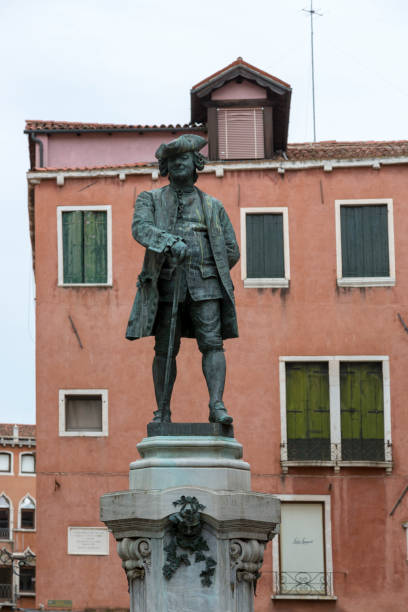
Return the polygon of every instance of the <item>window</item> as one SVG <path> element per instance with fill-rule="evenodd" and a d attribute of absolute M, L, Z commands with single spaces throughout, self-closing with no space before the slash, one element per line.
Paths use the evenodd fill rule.
<path fill-rule="evenodd" d="M 75 207 L 57 207 L 58 223 L 58 279 L 59 285 L 110 285 L 112 281 L 111 225 L 111 206 Z"/>
<path fill-rule="evenodd" d="M 19 571 L 19 593 L 35 593 L 35 567 L 21 567 Z"/>
<path fill-rule="evenodd" d="M 258 208 L 241 208 L 241 243 L 242 247 L 241 274 L 244 286 L 248 288 L 255 287 L 288 287 L 290 276 L 289 255 L 288 208 L 268 207 Z"/>
<path fill-rule="evenodd" d="M 281 502 L 281 516 L 280 535 L 273 540 L 273 559 L 274 599 L 336 599 L 333 593 L 333 574 L 330 517 L 330 496 L 278 495 Z"/>
<path fill-rule="evenodd" d="M 335 357 L 281 357 L 280 362 L 280 378 L 282 445 L 281 461 L 284 471 L 291 465 L 333 465 L 337 469 L 343 465 L 366 465 L 386 468 L 388 472 L 392 469 L 390 412 L 389 362 L 387 357 L 359 356 Z"/>
<path fill-rule="evenodd" d="M 32 498 L 28 495 L 26 495 L 20 504 L 20 528 L 22 529 L 35 530 L 35 503 Z"/>
<path fill-rule="evenodd" d="M 12 471 L 12 454 L 8 452 L 0 452 L 0 473 L 4 474 L 5 473 L 11 473 Z"/>
<path fill-rule="evenodd" d="M 337 274 L 337 285 L 342 286 L 380 286 L 395 285 L 394 235 L 393 230 L 393 203 L 391 199 L 370 200 L 335 200 L 336 212 Z"/>
<path fill-rule="evenodd" d="M 35 474 L 35 455 L 31 453 L 23 453 L 21 454 L 20 455 L 20 473 L 23 474 L 31 474 L 31 475 Z"/>
<path fill-rule="evenodd" d="M 0 496 L 0 540 L 9 540 L 10 538 L 10 507 L 10 503 L 4 494 Z"/>
<path fill-rule="evenodd" d="M 11 566 L 0 566 L 0 601 L 12 601 L 12 583 L 13 579 L 12 568 Z"/>
<path fill-rule="evenodd" d="M 93 389 L 88 390 L 60 390 L 59 395 L 59 432 L 60 436 L 108 436 L 108 397 L 107 390 Z"/>
<path fill-rule="evenodd" d="M 219 159 L 251 159 L 264 158 L 264 109 L 261 107 L 247 108 L 217 108 L 218 142 L 218 155 Z"/>

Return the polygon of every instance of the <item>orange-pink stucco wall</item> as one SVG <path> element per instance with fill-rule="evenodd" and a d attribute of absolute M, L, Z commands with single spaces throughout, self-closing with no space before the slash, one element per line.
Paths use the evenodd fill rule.
<path fill-rule="evenodd" d="M 236 291 L 240 339 L 226 341 L 228 372 L 225 400 L 235 422 L 235 437 L 244 445 L 244 458 L 251 464 L 253 489 L 270 493 L 331 495 L 335 602 L 271 601 L 272 587 L 271 545 L 267 550 L 255 606 L 256 612 L 275 610 L 296 612 L 315 608 L 346 612 L 405 611 L 408 594 L 405 533 L 401 526 L 408 518 L 408 496 L 392 516 L 388 515 L 406 484 L 408 457 L 406 437 L 408 429 L 406 358 L 408 338 L 397 317 L 398 312 L 408 322 L 408 216 L 406 211 L 407 167 L 389 166 L 377 171 L 365 168 L 289 171 L 283 177 L 273 170 L 227 171 L 222 179 L 210 174 L 200 176 L 198 186 L 223 202 L 240 239 L 240 207 L 287 206 L 289 211 L 291 281 L 289 289 L 243 289 L 239 264 L 231 271 Z M 35 198 L 37 311 L 37 410 L 39 515 L 37 601 L 46 605 L 49 599 L 73 599 L 73 608 L 128 607 L 127 583 L 112 539 L 110 557 L 67 556 L 67 526 L 99 525 L 99 496 L 109 491 L 126 489 L 128 464 L 138 456 L 135 446 L 144 436 L 155 405 L 151 373 L 153 339 L 126 341 L 124 335 L 144 251 L 131 237 L 130 228 L 135 196 L 141 191 L 166 184 L 165 178 L 155 183 L 147 176 L 137 175 L 120 182 L 117 178 L 66 179 L 64 187 L 57 187 L 54 180 L 44 180 L 36 188 Z M 386 477 L 383 469 L 343 468 L 338 474 L 328 468 L 292 468 L 283 476 L 280 466 L 280 419 L 278 361 L 279 355 L 388 355 L 390 359 L 393 454 L 395 463 L 392 474 Z M 397 281 L 395 288 L 337 289 L 334 199 L 393 198 Z M 109 203 L 112 207 L 113 241 L 113 288 L 61 288 L 57 286 L 57 205 L 85 205 Z M 109 393 L 109 436 L 105 438 L 62 438 L 58 436 L 58 389 L 107 388 Z M 174 421 L 207 420 L 207 395 L 201 372 L 201 357 L 193 340 L 185 340 L 178 360 L 179 373 L 173 397 Z M 83 346 L 82 350 L 67 317 L 72 317 Z"/>

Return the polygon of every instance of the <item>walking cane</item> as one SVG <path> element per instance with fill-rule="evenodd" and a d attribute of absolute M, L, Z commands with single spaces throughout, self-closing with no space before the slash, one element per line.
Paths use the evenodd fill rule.
<path fill-rule="evenodd" d="M 177 318 L 181 279 L 181 268 L 177 264 L 175 275 L 175 284 L 173 297 L 171 317 L 169 338 L 166 362 L 164 385 L 161 404 L 161 414 L 163 418 L 165 407 L 170 403 L 170 398 L 169 387 L 171 366 L 174 350 L 174 342 Z"/>

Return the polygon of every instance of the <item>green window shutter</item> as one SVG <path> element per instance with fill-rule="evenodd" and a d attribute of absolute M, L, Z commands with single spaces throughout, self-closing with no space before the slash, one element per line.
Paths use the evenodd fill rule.
<path fill-rule="evenodd" d="M 286 362 L 286 394 L 287 428 L 288 460 L 330 460 L 331 456 L 330 447 L 330 416 L 328 362 Z"/>
<path fill-rule="evenodd" d="M 246 215 L 247 278 L 284 278 L 285 274 L 284 261 L 283 230 L 283 213 L 270 213 L 260 214 L 255 213 Z"/>
<path fill-rule="evenodd" d="M 382 362 L 341 362 L 340 367 L 341 430 L 342 436 L 342 460 L 370 460 L 384 461 L 384 417 Z"/>
<path fill-rule="evenodd" d="M 83 277 L 83 215 L 82 211 L 64 211 L 62 215 L 63 254 L 63 283 L 80 283 L 84 282 Z"/>
<path fill-rule="evenodd" d="M 341 234 L 342 256 L 342 277 L 389 277 L 388 212 L 387 205 L 364 205 L 362 206 L 341 206 Z"/>
<path fill-rule="evenodd" d="M 104 211 L 84 211 L 84 283 L 107 283 L 107 213 Z"/>

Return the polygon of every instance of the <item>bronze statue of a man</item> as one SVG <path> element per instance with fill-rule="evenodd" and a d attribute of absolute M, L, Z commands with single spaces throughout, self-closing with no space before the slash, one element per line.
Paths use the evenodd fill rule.
<path fill-rule="evenodd" d="M 162 144 L 156 152 L 161 176 L 169 175 L 170 184 L 155 190 L 141 193 L 136 201 L 132 227 L 133 237 L 146 248 L 142 272 L 138 278 L 138 289 L 125 336 L 130 340 L 151 335 L 155 336 L 155 354 L 153 362 L 153 379 L 158 409 L 154 413 L 153 422 L 171 422 L 170 403 L 171 394 L 176 377 L 176 358 L 180 345 L 180 337 L 195 337 L 202 355 L 202 366 L 209 393 L 209 421 L 230 424 L 232 420 L 223 403 L 226 366 L 222 339 L 237 337 L 238 331 L 232 283 L 229 270 L 239 261 L 239 249 L 231 223 L 223 206 L 219 201 L 196 188 L 197 170 L 203 170 L 205 159 L 199 152 L 206 142 L 200 135 L 186 134 L 166 144 Z M 170 331 L 173 320 L 174 345 L 168 355 Z"/>

